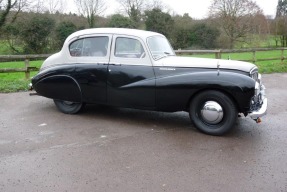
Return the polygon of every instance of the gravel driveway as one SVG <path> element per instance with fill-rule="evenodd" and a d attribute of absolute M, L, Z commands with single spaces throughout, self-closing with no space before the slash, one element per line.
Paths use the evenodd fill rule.
<path fill-rule="evenodd" d="M 129 192 L 146 191 L 150 192 L 171 191 L 224 191 L 228 192 L 257 191 L 287 191 L 287 126 L 283 120 L 287 120 L 287 74 L 262 75 L 266 88 L 269 101 L 268 115 L 263 118 L 263 122 L 259 124 L 248 118 L 239 118 L 233 131 L 224 137 L 209 136 L 198 132 L 191 124 L 187 113 L 165 113 L 113 108 L 93 105 L 87 107 L 85 111 L 78 115 L 67 115 L 59 113 L 51 100 L 37 96 L 31 97 L 26 93 L 0 94 L 0 191 L 82 191 L 94 191 Z"/>

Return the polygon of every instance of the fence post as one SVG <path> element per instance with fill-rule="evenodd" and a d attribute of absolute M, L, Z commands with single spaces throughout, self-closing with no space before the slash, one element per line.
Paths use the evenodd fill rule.
<path fill-rule="evenodd" d="M 256 52 L 257 51 L 253 50 L 253 63 L 256 64 Z"/>
<path fill-rule="evenodd" d="M 28 69 L 30 66 L 29 59 L 26 58 L 25 61 L 25 65 L 26 71 L 25 72 L 25 76 L 27 80 L 30 79 L 30 71 Z"/>
<path fill-rule="evenodd" d="M 215 53 L 215 58 L 217 59 L 221 59 L 221 50 L 217 50 L 219 51 Z"/>
<path fill-rule="evenodd" d="M 285 63 L 284 62 L 284 48 L 282 48 L 281 51 L 281 64 Z"/>

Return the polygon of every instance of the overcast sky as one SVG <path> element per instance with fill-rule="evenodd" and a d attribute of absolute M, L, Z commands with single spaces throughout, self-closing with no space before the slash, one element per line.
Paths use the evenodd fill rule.
<path fill-rule="evenodd" d="M 163 3 L 169 7 L 171 15 L 172 14 L 177 14 L 184 15 L 182 14 L 187 13 L 193 18 L 198 19 L 202 19 L 208 16 L 208 10 L 213 0 L 162 0 Z M 278 1 L 279 0 L 254 0 L 259 6 L 263 11 L 265 15 L 269 15 L 274 16 L 276 15 L 276 9 Z M 107 5 L 107 9 L 104 14 L 105 16 L 113 14 L 118 13 L 119 13 L 120 7 L 119 3 L 115 0 L 106 0 Z M 74 4 L 70 2 L 67 6 L 67 12 L 75 12 L 77 11 Z"/>
<path fill-rule="evenodd" d="M 212 0 L 164 0 L 163 2 L 170 5 L 171 9 L 172 7 L 175 12 L 182 14 L 186 12 L 193 18 L 201 18 L 199 19 L 206 17 L 208 14 L 208 10 L 212 2 Z M 275 15 L 276 13 L 276 8 L 278 1 L 276 0 L 255 0 L 255 1 L 264 12 L 265 15 Z"/>
<path fill-rule="evenodd" d="M 170 9 L 176 13 L 181 15 L 185 13 L 189 13 L 189 15 L 193 18 L 201 19 L 207 17 L 208 13 L 208 10 L 212 2 L 212 0 L 162 0 Z M 276 12 L 276 8 L 278 1 L 276 0 L 255 0 L 255 2 L 259 5 L 261 9 L 263 9 L 265 15 L 270 15 L 275 16 Z M 106 12 L 106 15 L 112 14 L 118 11 L 119 10 L 119 6 L 116 0 L 108 0 L 108 6 L 106 7 L 109 7 Z"/>

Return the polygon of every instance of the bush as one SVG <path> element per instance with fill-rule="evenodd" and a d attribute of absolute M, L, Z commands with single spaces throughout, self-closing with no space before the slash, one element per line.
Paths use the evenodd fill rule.
<path fill-rule="evenodd" d="M 25 24 L 23 24 L 23 28 L 21 32 L 21 37 L 24 43 L 24 53 L 30 54 L 34 53 L 38 54 L 45 53 L 49 52 L 49 36 L 53 30 L 55 25 L 55 21 L 49 17 L 41 14 L 37 14 L 39 15 L 36 15 L 30 20 Z"/>
<path fill-rule="evenodd" d="M 195 24 L 194 26 L 187 28 L 180 28 L 176 30 L 175 30 L 174 34 L 173 45 L 176 49 L 183 49 L 191 48 L 201 49 L 199 48 L 210 49 L 215 48 L 217 45 L 217 39 L 220 34 L 218 30 L 217 29 L 212 27 L 205 24 Z"/>
<path fill-rule="evenodd" d="M 164 35 L 168 38 L 170 38 L 172 34 L 172 32 L 174 28 L 174 21 L 171 16 L 170 14 L 163 12 L 159 9 L 153 9 L 150 11 L 145 11 L 146 20 L 145 21 L 146 26 L 146 30 L 160 33 Z"/>
<path fill-rule="evenodd" d="M 136 27 L 133 23 L 131 19 L 122 15 L 118 14 L 114 14 L 116 15 L 112 15 L 108 24 L 109 27 L 126 28 L 134 28 Z"/>
<path fill-rule="evenodd" d="M 193 46 L 201 47 L 206 49 L 215 48 L 216 46 L 216 40 L 220 34 L 219 30 L 215 28 L 209 26 L 205 24 L 196 24 L 192 29 L 190 35 L 189 34 L 190 45 Z"/>
<path fill-rule="evenodd" d="M 64 43 L 67 37 L 74 32 L 78 30 L 77 29 L 76 25 L 69 21 L 65 21 L 60 23 L 59 24 L 56 28 L 55 32 L 56 38 L 55 36 L 56 44 L 56 49 L 60 49 Z"/>

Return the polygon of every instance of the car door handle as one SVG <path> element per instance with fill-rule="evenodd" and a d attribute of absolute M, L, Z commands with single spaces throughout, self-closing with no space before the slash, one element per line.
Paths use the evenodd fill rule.
<path fill-rule="evenodd" d="M 119 63 L 109 63 L 109 65 L 117 66 L 121 66 L 121 64 Z"/>

